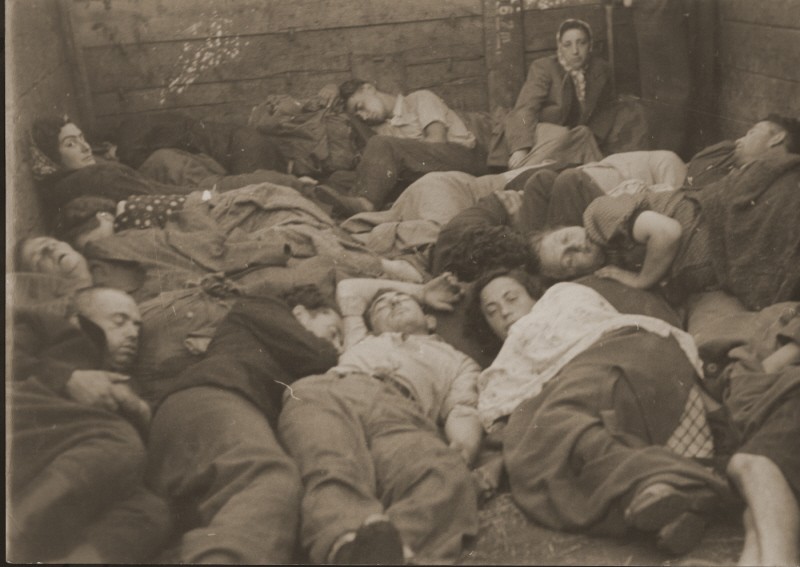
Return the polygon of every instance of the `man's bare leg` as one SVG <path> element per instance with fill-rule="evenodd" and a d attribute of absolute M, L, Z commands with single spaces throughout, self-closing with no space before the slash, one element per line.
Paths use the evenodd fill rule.
<path fill-rule="evenodd" d="M 745 539 L 745 547 L 739 565 L 797 565 L 800 560 L 800 506 L 783 474 L 774 462 L 764 456 L 741 453 L 737 453 L 732 458 L 727 469 L 728 474 L 738 487 L 746 503 L 751 518 L 746 518 L 745 525 L 748 532 Z M 752 558 L 753 538 L 755 538 L 758 557 Z"/>

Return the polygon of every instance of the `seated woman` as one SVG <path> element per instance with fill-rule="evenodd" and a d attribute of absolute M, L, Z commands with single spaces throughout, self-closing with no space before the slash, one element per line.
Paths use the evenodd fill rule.
<path fill-rule="evenodd" d="M 503 456 L 514 500 L 527 515 L 548 528 L 616 536 L 637 533 L 652 533 L 660 549 L 677 554 L 688 552 L 702 537 L 707 515 L 727 489 L 726 482 L 692 459 L 712 456 L 713 445 L 700 390 L 695 381 L 702 366 L 690 335 L 656 317 L 620 313 L 602 295 L 585 285 L 570 283 L 556 284 L 537 300 L 538 290 L 524 272 L 504 270 L 485 275 L 475 286 L 474 310 L 483 314 L 479 321 L 505 342 L 493 364 L 480 375 L 478 411 L 485 428 L 491 432 L 503 426 Z M 646 305 L 648 294 L 632 290 Z"/>
<path fill-rule="evenodd" d="M 581 20 L 569 19 L 560 24 L 557 34 L 557 54 L 538 59 L 531 64 L 526 81 L 519 94 L 514 108 L 505 118 L 501 137 L 493 140 L 492 147 L 498 149 L 490 157 L 489 165 L 500 165 L 514 168 L 529 164 L 535 164 L 550 158 L 576 163 L 586 163 L 603 158 L 599 146 L 609 137 L 615 117 L 615 106 L 610 64 L 592 53 L 592 32 L 589 24 Z M 640 145 L 612 150 L 641 149 Z"/>

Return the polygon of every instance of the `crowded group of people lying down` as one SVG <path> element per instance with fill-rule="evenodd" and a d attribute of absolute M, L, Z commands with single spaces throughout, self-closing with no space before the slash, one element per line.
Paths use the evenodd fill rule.
<path fill-rule="evenodd" d="M 9 389 L 9 559 L 63 563 L 314 563 L 355 564 L 457 563 L 477 531 L 480 505 L 504 490 L 531 521 L 554 530 L 647 540 L 667 554 L 682 555 L 697 547 L 721 510 L 742 514 L 745 535 L 740 564 L 797 564 L 800 529 L 800 241 L 800 122 L 774 113 L 755 123 L 741 139 L 711 145 L 686 163 L 676 154 L 621 140 L 619 122 L 631 117 L 613 97 L 608 64 L 593 53 L 590 25 L 570 18 L 558 27 L 556 54 L 534 62 L 514 108 L 484 141 L 441 98 L 426 90 L 396 96 L 357 78 L 319 93 L 368 133 L 356 170 L 322 180 L 290 174 L 279 142 L 254 128 L 183 120 L 169 147 L 92 147 L 70 119 L 41 119 L 31 126 L 31 160 L 51 233 L 17 241 L 14 273 L 7 275 L 13 312 L 13 347 Z"/>

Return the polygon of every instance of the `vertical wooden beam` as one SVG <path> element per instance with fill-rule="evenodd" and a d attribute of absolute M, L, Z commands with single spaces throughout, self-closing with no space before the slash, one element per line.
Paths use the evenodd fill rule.
<path fill-rule="evenodd" d="M 607 0 L 604 5 L 606 33 L 606 40 L 608 48 L 608 58 L 611 69 L 612 85 L 612 92 L 617 93 L 616 82 L 616 68 L 614 22 L 614 8 L 613 3 Z"/>
<path fill-rule="evenodd" d="M 91 132 L 95 131 L 96 121 L 90 86 L 82 51 L 75 37 L 71 10 L 72 0 L 58 0 L 58 7 L 65 50 L 65 58 L 70 69 L 77 101 L 77 108 L 79 109 L 81 125 L 83 129 Z"/>
<path fill-rule="evenodd" d="M 488 83 L 488 95 L 490 110 L 500 107 L 509 108 L 513 106 L 525 78 L 525 62 L 522 8 L 522 0 L 483 0 L 485 40 L 485 55 Z"/>

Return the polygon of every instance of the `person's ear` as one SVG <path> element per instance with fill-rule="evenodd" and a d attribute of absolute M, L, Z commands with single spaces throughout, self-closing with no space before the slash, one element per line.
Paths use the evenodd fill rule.
<path fill-rule="evenodd" d="M 364 93 L 369 94 L 374 94 L 377 90 L 375 86 L 371 83 L 364 83 L 359 90 L 362 90 Z"/>
<path fill-rule="evenodd" d="M 430 334 L 435 331 L 437 324 L 437 320 L 435 316 L 430 314 L 425 315 L 426 326 Z"/>
<path fill-rule="evenodd" d="M 786 136 L 786 130 L 779 129 L 776 133 L 771 136 L 768 141 L 768 146 L 771 148 L 783 144 L 785 140 Z"/>

